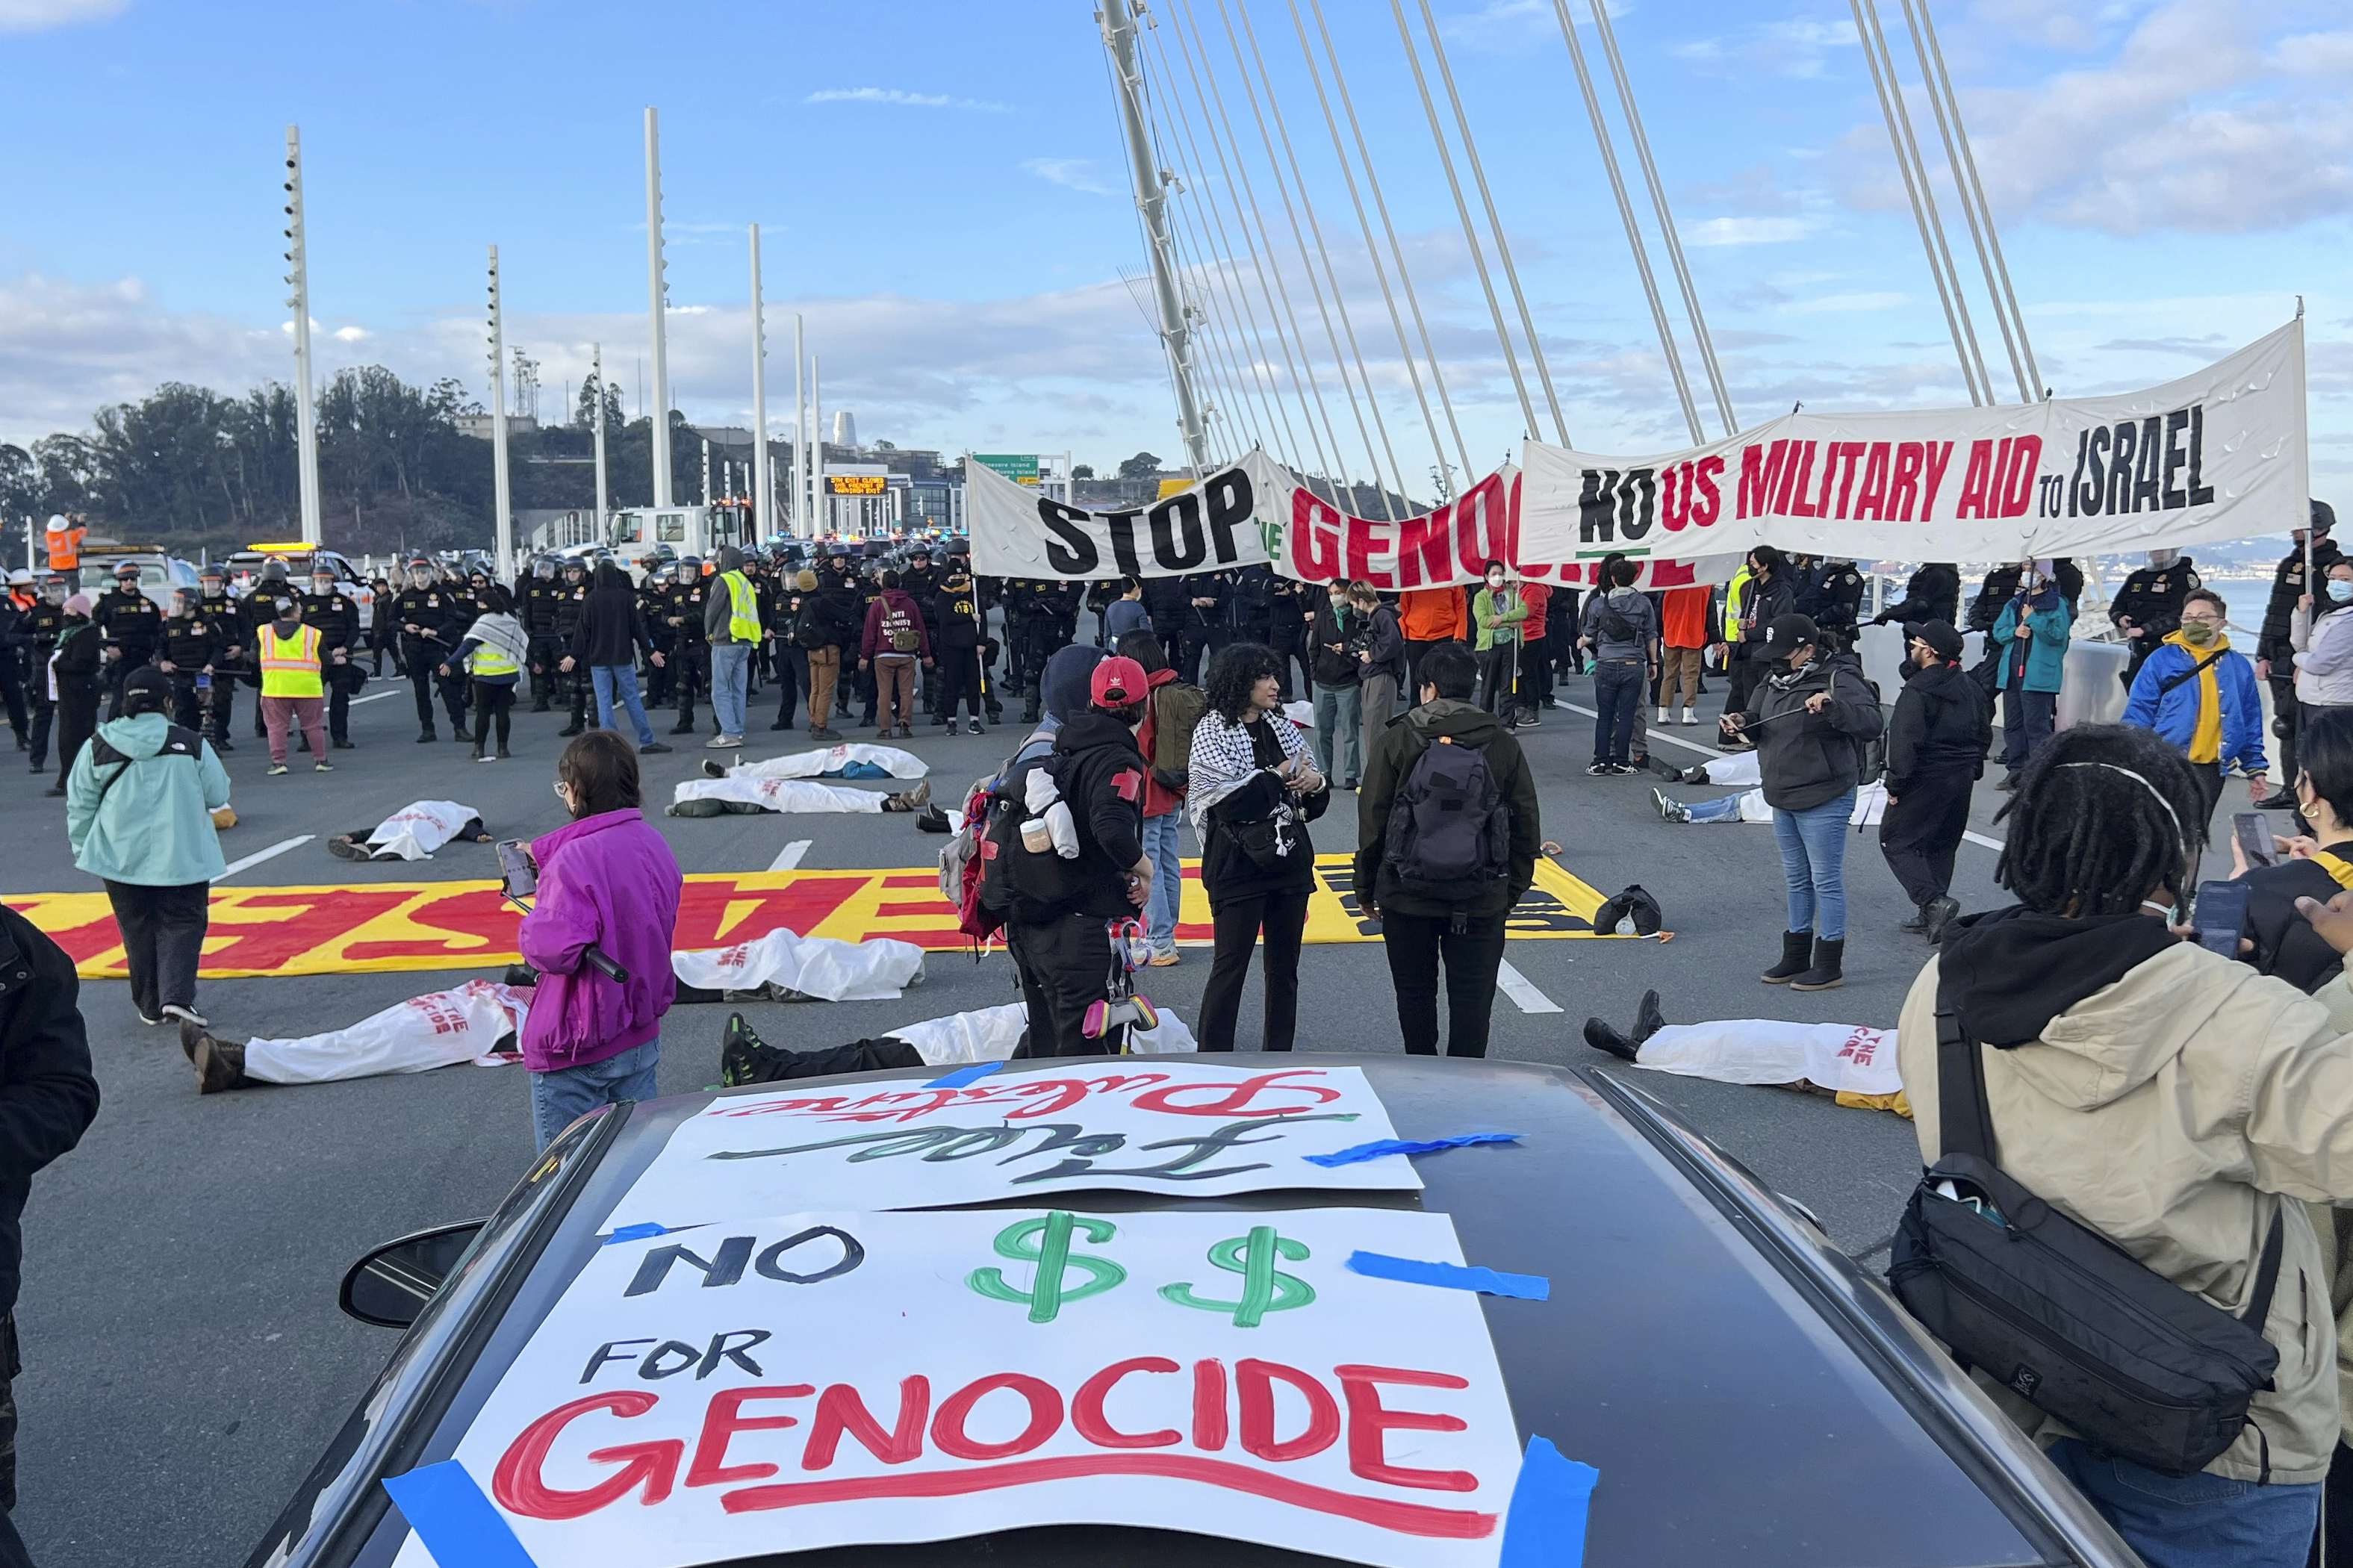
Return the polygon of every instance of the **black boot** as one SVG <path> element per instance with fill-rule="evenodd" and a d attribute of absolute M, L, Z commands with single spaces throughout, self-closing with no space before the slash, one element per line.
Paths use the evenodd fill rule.
<path fill-rule="evenodd" d="M 1658 993 L 1654 990 L 1646 990 L 1639 1005 L 1632 1038 L 1638 1044 L 1645 1041 L 1666 1025 L 1661 1006 Z"/>
<path fill-rule="evenodd" d="M 1782 955 L 1778 963 L 1759 976 L 1764 983 L 1778 984 L 1787 983 L 1809 970 L 1812 940 L 1810 930 L 1784 932 Z"/>
<path fill-rule="evenodd" d="M 420 734 L 417 739 L 418 743 L 435 742 L 438 740 L 434 727 L 430 723 L 422 727 Z"/>
<path fill-rule="evenodd" d="M 1637 1061 L 1639 1046 L 1599 1017 L 1589 1017 L 1584 1025 L 1583 1037 L 1588 1046 L 1630 1062 Z"/>
<path fill-rule="evenodd" d="M 1924 906 L 1923 911 L 1926 936 L 1931 944 L 1938 943 L 1951 921 L 1960 914 L 1960 905 L 1949 896 L 1940 896 Z"/>
<path fill-rule="evenodd" d="M 1818 940 L 1813 943 L 1811 966 L 1789 982 L 1792 991 L 1817 991 L 1841 987 L 1843 984 L 1842 968 L 1843 939 L 1836 940 Z"/>

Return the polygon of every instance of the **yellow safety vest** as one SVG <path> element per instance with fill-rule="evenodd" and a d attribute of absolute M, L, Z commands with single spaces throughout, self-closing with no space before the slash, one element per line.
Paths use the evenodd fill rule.
<path fill-rule="evenodd" d="M 1740 620 L 1747 591 L 1754 575 L 1753 570 L 1745 564 L 1736 572 L 1729 584 L 1725 604 L 1724 637 L 1727 643 L 1737 643 L 1741 638 Z"/>
<path fill-rule="evenodd" d="M 722 580 L 728 591 L 730 606 L 729 633 L 733 641 L 748 644 L 757 642 L 761 636 L 754 593 L 747 579 L 738 570 L 723 574 Z"/>
<path fill-rule="evenodd" d="M 318 628 L 303 626 L 292 639 L 280 638 L 274 623 L 262 627 L 259 637 L 261 694 L 265 697 L 291 698 L 318 698 L 323 695 L 319 653 L 322 638 Z"/>
<path fill-rule="evenodd" d="M 520 666 L 491 642 L 478 642 L 468 659 L 470 674 L 478 678 L 489 678 L 519 674 Z"/>

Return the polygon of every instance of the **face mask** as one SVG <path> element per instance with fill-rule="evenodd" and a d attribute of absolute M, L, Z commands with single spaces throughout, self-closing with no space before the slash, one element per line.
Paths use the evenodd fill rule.
<path fill-rule="evenodd" d="M 2195 647 L 2202 647 L 2213 642 L 2220 629 L 2211 623 L 2198 622 L 2184 622 L 2181 626 L 2181 633 L 2185 641 Z"/>
<path fill-rule="evenodd" d="M 1504 586 L 1505 579 L 1500 575 L 1492 575 L 1487 580 L 1487 584 L 1491 592 L 1501 592 Z"/>
<path fill-rule="evenodd" d="M 2338 603 L 2353 602 L 2353 580 L 2332 578 L 2327 584 L 2327 595 L 2333 601 Z"/>

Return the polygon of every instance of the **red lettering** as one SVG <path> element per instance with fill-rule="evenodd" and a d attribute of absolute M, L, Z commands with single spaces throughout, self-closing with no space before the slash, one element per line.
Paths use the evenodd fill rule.
<path fill-rule="evenodd" d="M 2010 447 L 2009 460 L 1999 489 L 2000 517 L 2024 516 L 2031 501 L 2043 445 L 2041 436 L 2021 436 L 2006 445 Z"/>
<path fill-rule="evenodd" d="M 914 1374 L 901 1383 L 901 1407 L 892 1431 L 884 1432 L 852 1385 L 839 1384 L 826 1387 L 811 1417 L 810 1431 L 800 1466 L 806 1470 L 824 1469 L 833 1463 L 840 1438 L 846 1434 L 854 1437 L 883 1464 L 902 1464 L 921 1457 L 923 1432 L 930 1407 L 930 1388 L 927 1377 Z"/>
<path fill-rule="evenodd" d="M 1924 444 L 1925 466 L 1920 512 L 1921 521 L 1931 521 L 1942 477 L 1949 463 L 1955 443 L 1948 441 L 1942 444 L 1932 441 Z"/>
<path fill-rule="evenodd" d="M 982 1377 L 960 1389 L 942 1405 L 931 1426 L 933 1441 L 943 1452 L 962 1459 L 983 1460 L 1008 1458 L 1040 1447 L 1061 1426 L 1063 1406 L 1060 1393 L 1041 1379 L 1025 1373 L 1003 1373 Z M 1000 1388 L 1017 1393 L 1026 1400 L 1031 1412 L 1028 1425 L 1013 1439 L 1003 1443 L 983 1443 L 971 1438 L 964 1428 L 967 1416 L 980 1399 Z"/>
<path fill-rule="evenodd" d="M 1134 1372 L 1166 1373 L 1181 1371 L 1179 1363 L 1165 1357 L 1134 1357 L 1113 1363 L 1085 1380 L 1075 1394 L 1070 1406 L 1072 1427 L 1084 1440 L 1102 1447 L 1132 1448 L 1166 1447 L 1180 1442 L 1182 1435 L 1174 1428 L 1138 1434 L 1123 1433 L 1111 1426 L 1103 1409 L 1104 1401 L 1117 1383 Z"/>
<path fill-rule="evenodd" d="M 1842 476 L 1838 495 L 1835 516 L 1843 519 L 1847 517 L 1849 499 L 1856 476 L 1856 459 L 1867 451 L 1869 444 L 1859 442 L 1838 443 L 1834 453 Z"/>
<path fill-rule="evenodd" d="M 1836 442 L 1822 443 L 1824 457 L 1823 471 L 1820 489 L 1813 500 L 1813 514 L 1820 516 L 1831 516 L 1831 493 L 1840 468 L 1843 444 Z"/>
<path fill-rule="evenodd" d="M 1453 546 L 1451 521 L 1453 508 L 1450 503 L 1425 516 L 1409 517 L 1399 521 L 1397 545 L 1398 575 L 1401 588 L 1416 588 L 1427 582 L 1434 586 L 1449 583 L 1453 575 L 1450 564 Z"/>
<path fill-rule="evenodd" d="M 1151 1111 L 1196 1116 L 1268 1116 L 1294 1114 L 1339 1098 L 1341 1090 L 1313 1083 L 1285 1083 L 1280 1080 L 1301 1076 L 1321 1077 L 1321 1069 L 1285 1069 L 1258 1074 L 1234 1084 L 1170 1084 L 1140 1094 L 1131 1102 L 1135 1108 Z M 1262 1091 L 1313 1096 L 1304 1101 L 1263 1105 L 1250 1104 Z M 1179 1103 L 1177 1096 L 1215 1095 L 1212 1100 L 1198 1103 Z"/>
<path fill-rule="evenodd" d="M 1307 1458 L 1329 1448 L 1342 1433 L 1338 1405 L 1316 1377 L 1282 1363 L 1245 1357 L 1237 1363 L 1235 1376 L 1240 1405 L 1240 1443 L 1246 1451 L 1264 1460 L 1281 1462 Z M 1279 1442 L 1274 1435 L 1275 1411 L 1271 1384 L 1278 1381 L 1290 1384 L 1305 1398 L 1309 1410 L 1308 1426 L 1298 1436 Z"/>
<path fill-rule="evenodd" d="M 1285 531 L 1293 569 L 1302 579 L 1312 582 L 1329 582 L 1340 573 L 1339 513 L 1303 487 L 1293 491 L 1293 514 L 1291 526 Z"/>
<path fill-rule="evenodd" d="M 749 1400 L 806 1397 L 816 1391 L 811 1385 L 746 1386 L 723 1390 L 712 1396 L 684 1484 L 691 1487 L 762 1479 L 778 1473 L 780 1466 L 761 1461 L 728 1467 L 725 1455 L 733 1435 L 740 1431 L 783 1429 L 798 1424 L 798 1417 L 789 1415 L 749 1418 L 741 1415 L 741 1406 Z"/>
<path fill-rule="evenodd" d="M 1962 488 L 1955 514 L 1957 519 L 1974 516 L 1981 519 L 1989 516 L 1987 493 L 1995 478 L 1993 441 L 1979 439 L 1972 442 Z M 2010 443 L 2006 438 L 2001 441 L 2000 459 L 2007 464 Z"/>
<path fill-rule="evenodd" d="M 1458 559 L 1466 576 L 1475 578 L 1482 575 L 1486 560 L 1511 560 L 1510 523 L 1499 476 L 1491 474 L 1459 499 L 1455 507 L 1455 531 Z"/>
<path fill-rule="evenodd" d="M 1351 517 L 1346 520 L 1345 552 L 1348 577 L 1366 581 L 1378 589 L 1394 587 L 1392 574 L 1373 569 L 1369 561 L 1375 554 L 1387 555 L 1396 547 L 1388 522 Z"/>
<path fill-rule="evenodd" d="M 1661 489 L 1661 521 L 1668 531 L 1681 531 L 1688 524 L 1689 482 L 1692 464 L 1662 466 L 1659 475 Z"/>
<path fill-rule="evenodd" d="M 676 1438 L 592 1450 L 587 1458 L 599 1463 L 622 1463 L 624 1468 L 590 1488 L 577 1490 L 553 1489 L 543 1479 L 542 1468 L 556 1438 L 572 1421 L 593 1411 L 607 1410 L 623 1418 L 641 1415 L 658 1403 L 658 1394 L 634 1391 L 616 1391 L 568 1402 L 531 1423 L 507 1448 L 494 1469 L 492 1493 L 500 1507 L 528 1518 L 564 1520 L 577 1518 L 607 1506 L 643 1483 L 642 1504 L 659 1503 L 670 1493 L 685 1445 Z"/>
<path fill-rule="evenodd" d="M 1744 447 L 1736 496 L 1736 517 L 1742 519 L 1764 514 L 1778 510 L 1771 498 L 1780 483 L 1788 442 L 1785 439 L 1772 442 L 1768 450 L 1753 444 Z"/>
<path fill-rule="evenodd" d="M 1695 465 L 1691 481 L 1694 493 L 1690 520 L 1694 526 L 1711 526 L 1721 516 L 1721 495 L 1717 481 L 1725 471 L 1725 459 L 1719 455 L 1710 454 Z"/>
<path fill-rule="evenodd" d="M 1391 1429 L 1455 1432 L 1468 1427 L 1463 1418 L 1446 1414 L 1393 1410 L 1381 1404 L 1379 1384 L 1452 1389 L 1468 1388 L 1468 1380 L 1452 1374 L 1358 1364 L 1335 1366 L 1348 1408 L 1348 1451 L 1351 1472 L 1361 1478 L 1397 1486 L 1460 1491 L 1476 1489 L 1478 1478 L 1466 1471 L 1394 1468 L 1386 1460 L 1384 1433 Z"/>
<path fill-rule="evenodd" d="M 1925 447 L 1921 442 L 1906 441 L 1898 444 L 1895 450 L 1894 476 L 1886 507 L 1885 519 L 1908 521 L 1913 520 L 1919 479 L 1925 461 Z"/>
<path fill-rule="evenodd" d="M 1194 1363 L 1193 1415 L 1193 1445 L 1207 1453 L 1224 1449 L 1229 1435 L 1226 1377 L 1223 1363 L 1208 1357 Z"/>
<path fill-rule="evenodd" d="M 1777 510 L 1793 516 L 1819 516 L 1818 509 L 1808 505 L 1805 498 L 1810 488 L 1817 442 L 1793 440 L 1791 444 L 1790 464 L 1785 468 L 1783 491 L 1777 498 Z"/>
<path fill-rule="evenodd" d="M 1855 498 L 1853 516 L 1885 520 L 1891 443 L 1881 441 L 1869 444 L 1860 492 Z"/>

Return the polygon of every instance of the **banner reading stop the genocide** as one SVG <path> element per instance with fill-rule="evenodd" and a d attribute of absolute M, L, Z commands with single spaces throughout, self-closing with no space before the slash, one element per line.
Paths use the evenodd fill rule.
<path fill-rule="evenodd" d="M 1554 561 L 1588 560 L 1613 550 L 1672 560 L 1741 552 L 1759 543 L 1842 559 L 2018 560 L 2163 546 L 2285 531 L 2306 521 L 2308 502 L 2304 342 L 2299 320 L 2199 373 L 2141 393 L 1974 409 L 1822 416 L 1797 413 L 1708 446 L 1643 457 L 1601 457 L 1527 441 L 1519 542 L 1523 553 Z"/>

